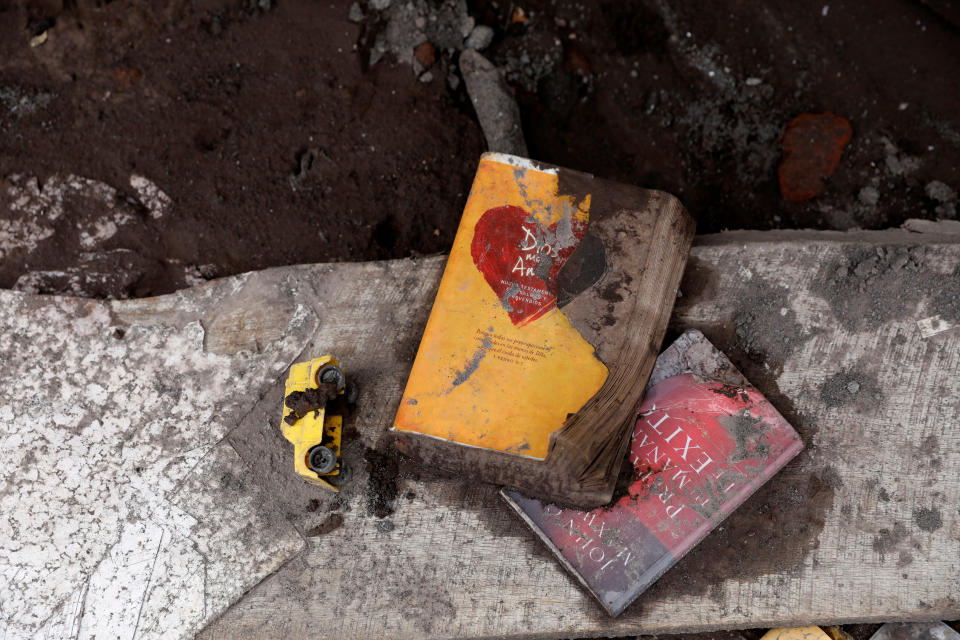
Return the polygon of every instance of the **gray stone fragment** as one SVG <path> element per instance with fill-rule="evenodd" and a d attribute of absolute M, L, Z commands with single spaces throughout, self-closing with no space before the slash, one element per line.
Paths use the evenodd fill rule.
<path fill-rule="evenodd" d="M 934 180 L 927 184 L 925 188 L 925 192 L 928 197 L 940 204 L 935 207 L 934 211 L 939 218 L 943 218 L 952 219 L 956 217 L 957 192 L 946 184 L 942 182 Z"/>
<path fill-rule="evenodd" d="M 32 114 L 46 106 L 53 98 L 54 94 L 41 92 L 31 93 L 25 92 L 15 87 L 5 86 L 0 88 L 0 107 L 13 116 L 18 118 Z"/>
<path fill-rule="evenodd" d="M 919 158 L 909 155 L 900 150 L 893 142 L 886 138 L 882 138 L 882 141 L 886 155 L 885 160 L 885 166 L 886 170 L 890 175 L 897 176 L 905 176 L 916 171 L 920 167 L 920 162 Z"/>
<path fill-rule="evenodd" d="M 483 50 L 489 46 L 494 36 L 493 29 L 485 25 L 477 25 L 471 32 L 465 41 L 465 47 L 479 51 Z"/>
<path fill-rule="evenodd" d="M 869 640 L 960 640 L 960 635 L 943 622 L 934 622 L 900 623 L 885 623 Z"/>
<path fill-rule="evenodd" d="M 863 204 L 867 206 L 875 206 L 879 200 L 879 192 L 874 186 L 866 186 L 861 189 L 858 195 L 858 200 Z"/>
<path fill-rule="evenodd" d="M 348 15 L 348 19 L 352 22 L 359 23 L 364 19 L 364 14 L 362 9 L 358 3 L 354 2 L 350 7 Z"/>
<path fill-rule="evenodd" d="M 461 53 L 459 61 L 460 70 L 488 145 L 488 150 L 527 157 L 528 153 L 521 126 L 520 113 L 512 92 L 497 68 L 488 60 L 475 50 L 469 49 Z"/>
<path fill-rule="evenodd" d="M 476 24 L 474 18 L 464 13 L 460 20 L 460 34 L 462 38 L 468 37 L 474 29 Z"/>
<path fill-rule="evenodd" d="M 928 183 L 925 187 L 925 192 L 928 197 L 942 203 L 949 203 L 956 202 L 957 198 L 957 193 L 950 187 L 946 184 L 940 181 L 935 180 Z"/>

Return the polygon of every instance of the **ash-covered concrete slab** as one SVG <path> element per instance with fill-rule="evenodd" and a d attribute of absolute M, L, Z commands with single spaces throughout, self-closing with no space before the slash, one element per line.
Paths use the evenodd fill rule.
<path fill-rule="evenodd" d="M 200 633 L 200 638 L 308 638 L 322 632 L 340 638 L 524 637 L 609 636 L 751 626 L 785 626 L 858 620 L 955 618 L 959 616 L 960 464 L 960 404 L 960 335 L 955 328 L 924 337 L 916 321 L 932 316 L 957 319 L 960 247 L 951 235 L 897 231 L 850 233 L 735 233 L 699 239 L 674 314 L 673 329 L 698 328 L 740 368 L 799 430 L 808 448 L 615 621 L 584 594 L 499 499 L 494 487 L 436 475 L 392 454 L 386 437 L 443 268 L 443 257 L 373 263 L 296 266 L 237 276 L 161 298 L 108 303 L 5 293 L 0 296 L 0 424 L 4 459 L 13 461 L 2 472 L 2 613 L 9 636 L 86 637 L 105 626 L 150 637 L 179 624 L 188 636 L 231 599 L 247 594 Z M 328 494 L 299 481 L 277 424 L 284 370 L 293 360 L 335 352 L 360 390 L 357 411 L 345 420 L 343 492 Z M 122 596 L 135 603 L 138 616 L 105 603 Z M 81 506 L 76 524 L 59 515 Z M 259 577 L 296 555 L 253 589 Z M 130 592 L 110 592 L 122 580 Z M 294 554 L 302 533 L 307 549 Z"/>
<path fill-rule="evenodd" d="M 629 635 L 761 626 L 777 627 L 891 619 L 950 619 L 960 616 L 960 512 L 960 435 L 955 427 L 960 420 L 960 332 L 951 329 L 925 338 L 916 321 L 936 315 L 949 319 L 960 317 L 960 246 L 949 235 L 900 231 L 848 233 L 734 233 L 698 239 L 674 314 L 673 330 L 700 329 L 787 418 L 803 437 L 806 449 L 615 620 L 608 617 L 497 497 L 496 488 L 461 478 L 444 478 L 394 455 L 385 440 L 431 304 L 444 259 L 297 267 L 298 278 L 313 283 L 324 320 L 309 353 L 336 352 L 360 388 L 357 413 L 345 421 L 344 459 L 353 472 L 339 496 L 311 494 L 297 483 L 275 421 L 281 393 L 253 412 L 230 437 L 243 458 L 258 465 L 273 494 L 308 537 L 308 549 L 244 597 L 202 633 L 201 638 L 310 638 L 318 627 L 339 638 L 523 637 L 550 638 Z"/>
<path fill-rule="evenodd" d="M 302 548 L 302 538 L 246 478 L 251 471 L 225 439 L 298 355 L 318 323 L 314 311 L 297 301 L 293 290 L 253 291 L 246 277 L 240 276 L 162 298 L 108 302 L 0 291 L 0 451 L 5 462 L 0 473 L 0 625 L 5 637 L 190 637 L 238 597 Z M 237 310 L 252 299 L 262 305 Z"/>

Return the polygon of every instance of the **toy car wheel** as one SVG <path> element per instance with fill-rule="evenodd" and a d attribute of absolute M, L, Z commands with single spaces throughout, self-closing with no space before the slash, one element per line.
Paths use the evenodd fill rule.
<path fill-rule="evenodd" d="M 344 396 L 346 401 L 348 405 L 355 405 L 358 397 L 358 390 L 356 384 L 352 382 L 349 382 L 346 384 Z"/>
<path fill-rule="evenodd" d="M 338 367 L 334 365 L 328 365 L 318 370 L 316 377 L 317 384 L 326 383 L 330 383 L 335 384 L 338 391 L 343 391 L 346 385 L 346 379 L 342 370 Z"/>
<path fill-rule="evenodd" d="M 332 472 L 335 468 L 337 463 L 336 454 L 326 446 L 318 445 L 309 450 L 307 458 L 307 466 L 312 470 L 318 474 L 326 474 Z"/>

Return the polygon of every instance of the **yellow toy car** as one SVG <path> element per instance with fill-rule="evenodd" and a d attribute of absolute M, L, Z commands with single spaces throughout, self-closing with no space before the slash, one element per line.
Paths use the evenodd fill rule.
<path fill-rule="evenodd" d="M 345 398 L 347 387 L 346 377 L 335 356 L 325 355 L 306 362 L 296 363 L 291 366 L 285 385 L 281 427 L 284 437 L 294 445 L 294 467 L 296 472 L 309 482 L 335 492 L 339 491 L 337 480 L 341 470 L 342 415 L 327 415 L 328 408 Z"/>

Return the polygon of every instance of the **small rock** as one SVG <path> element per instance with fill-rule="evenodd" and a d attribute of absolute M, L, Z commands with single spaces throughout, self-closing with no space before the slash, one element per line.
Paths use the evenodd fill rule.
<path fill-rule="evenodd" d="M 824 180 L 833 174 L 839 164 L 843 151 L 852 138 L 852 127 L 847 119 L 829 112 L 819 114 L 803 113 L 788 123 L 782 140 L 783 156 L 778 171 L 781 192 L 784 198 L 792 202 L 802 202 L 822 194 L 825 188 Z"/>
<path fill-rule="evenodd" d="M 852 394 L 857 394 L 860 389 L 860 384 L 855 381 L 850 381 L 847 385 L 847 390 Z"/>
<path fill-rule="evenodd" d="M 138 82 L 142 79 L 142 73 L 139 69 L 133 68 L 126 68 L 124 69 L 112 71 L 110 75 L 116 80 L 120 81 L 123 85 L 128 87 Z"/>
<path fill-rule="evenodd" d="M 378 11 L 383 11 L 390 7 L 391 3 L 391 0 L 369 0 L 368 5 L 371 9 Z"/>
<path fill-rule="evenodd" d="M 466 15 L 461 19 L 460 28 L 460 34 L 462 38 L 467 38 L 472 32 L 475 28 L 476 25 L 475 20 L 472 16 Z"/>
<path fill-rule="evenodd" d="M 419 81 L 424 83 L 428 83 L 432 81 L 434 76 L 429 70 L 419 76 Z"/>
<path fill-rule="evenodd" d="M 858 277 L 864 277 L 875 274 L 877 272 L 879 264 L 879 257 L 870 257 L 860 262 L 854 269 L 854 274 Z"/>
<path fill-rule="evenodd" d="M 885 159 L 885 164 L 887 171 L 893 175 L 903 175 L 906 171 L 903 166 L 901 160 L 895 155 L 888 155 Z"/>
<path fill-rule="evenodd" d="M 29 43 L 29 47 L 34 48 L 43 45 L 48 39 L 49 32 L 46 30 L 41 33 L 37 35 L 30 38 Z"/>
<path fill-rule="evenodd" d="M 494 35 L 493 29 L 485 25 L 477 25 L 471 32 L 465 41 L 466 48 L 473 49 L 480 51 L 488 47 L 492 42 Z"/>
<path fill-rule="evenodd" d="M 928 183 L 925 187 L 924 191 L 929 198 L 942 203 L 954 203 L 957 199 L 957 194 L 953 189 L 943 182 L 934 180 Z"/>
<path fill-rule="evenodd" d="M 940 218 L 949 219 L 955 219 L 957 215 L 957 193 L 950 187 L 944 183 L 939 181 L 932 181 L 926 185 L 925 190 L 926 195 L 931 199 L 939 203 L 934 210 L 935 214 Z"/>
<path fill-rule="evenodd" d="M 459 67 L 488 145 L 488 150 L 522 156 L 528 155 L 521 126 L 520 113 L 512 91 L 497 67 L 475 50 L 469 49 L 460 54 Z"/>
<path fill-rule="evenodd" d="M 748 86 L 759 86 L 762 82 L 761 78 L 755 77 L 750 77 L 745 80 L 745 84 Z"/>
<path fill-rule="evenodd" d="M 216 266 L 211 264 L 205 265 L 186 265 L 184 268 L 184 282 L 189 286 L 195 286 L 206 282 L 214 277 L 216 272 Z"/>
<path fill-rule="evenodd" d="M 434 46 L 429 41 L 425 41 L 414 48 L 414 56 L 417 60 L 425 69 L 431 67 L 434 63 L 436 59 L 436 52 Z"/>
<path fill-rule="evenodd" d="M 905 176 L 917 170 L 920 165 L 920 159 L 902 152 L 890 139 L 882 138 L 883 143 L 886 155 L 885 160 L 885 169 L 890 175 L 897 176 Z"/>
<path fill-rule="evenodd" d="M 355 23 L 359 23 L 363 21 L 364 17 L 364 13 L 358 2 L 354 2 L 350 7 L 348 15 L 348 20 Z"/>
<path fill-rule="evenodd" d="M 858 200 L 863 204 L 871 207 L 876 206 L 879 200 L 879 192 L 874 186 L 866 186 L 861 189 L 858 195 Z"/>

